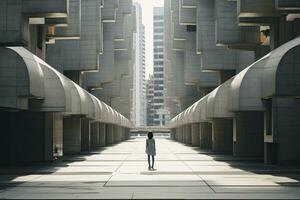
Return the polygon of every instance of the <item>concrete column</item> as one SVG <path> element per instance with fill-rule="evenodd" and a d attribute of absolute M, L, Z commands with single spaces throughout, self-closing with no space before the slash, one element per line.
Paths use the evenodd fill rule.
<path fill-rule="evenodd" d="M 91 138 L 90 123 L 90 119 L 84 118 L 82 118 L 81 121 L 81 150 L 84 151 L 89 151 L 91 146 Z"/>
<path fill-rule="evenodd" d="M 198 123 L 195 123 L 191 124 L 192 142 L 192 146 L 199 146 L 200 144 L 200 130 L 199 128 L 200 124 Z"/>
<path fill-rule="evenodd" d="M 191 145 L 192 143 L 191 128 L 191 124 L 187 124 L 186 127 L 186 144 Z"/>
<path fill-rule="evenodd" d="M 175 140 L 178 141 L 179 141 L 179 128 L 177 126 L 176 131 Z"/>
<path fill-rule="evenodd" d="M 50 123 L 51 121 L 53 122 L 49 124 L 49 127 L 52 127 L 53 143 L 53 156 L 58 157 L 64 156 L 63 155 L 63 115 L 60 113 L 46 113 L 46 118 L 49 118 L 50 116 Z"/>
<path fill-rule="evenodd" d="M 200 139 L 199 137 L 200 141 L 200 148 L 203 149 L 211 149 L 212 147 L 212 124 L 208 122 L 201 122 L 200 125 Z"/>
<path fill-rule="evenodd" d="M 125 127 L 121 127 L 121 141 L 125 141 Z"/>
<path fill-rule="evenodd" d="M 129 128 L 125 128 L 125 138 L 126 140 L 130 139 L 130 129 Z"/>
<path fill-rule="evenodd" d="M 187 138 L 186 139 L 187 136 L 186 131 L 187 133 L 186 126 L 187 125 L 183 125 L 182 128 L 182 141 L 185 145 L 186 144 Z"/>
<path fill-rule="evenodd" d="M 256 112 L 240 112 L 236 113 L 233 122 L 233 156 L 242 156 L 263 157 L 264 147 L 264 116 L 263 112 Z"/>
<path fill-rule="evenodd" d="M 100 138 L 99 139 L 100 123 L 98 122 L 94 122 L 92 123 L 91 124 L 91 149 L 95 149 L 98 146 Z"/>
<path fill-rule="evenodd" d="M 121 127 L 117 125 L 114 125 L 114 143 L 122 142 L 121 141 Z"/>
<path fill-rule="evenodd" d="M 176 129 L 172 128 L 174 129 L 170 129 L 170 137 L 173 141 L 174 139 L 175 141 Z"/>
<path fill-rule="evenodd" d="M 106 125 L 108 124 L 103 123 L 99 123 L 99 135 L 98 146 L 104 147 L 106 144 Z"/>
<path fill-rule="evenodd" d="M 114 143 L 114 125 L 112 124 L 106 124 L 106 144 L 109 145 Z"/>
<path fill-rule="evenodd" d="M 288 164 L 294 164 L 300 162 L 300 144 L 299 146 L 300 136 L 299 132 L 300 128 L 300 122 L 299 124 L 300 115 L 300 100 L 293 97 L 283 97 L 277 96 L 272 98 L 270 108 L 268 105 L 268 110 L 271 110 L 269 117 L 265 114 L 265 118 L 268 117 L 269 119 L 265 121 L 265 131 L 264 135 L 265 147 L 265 163 Z M 266 126 L 268 122 L 269 120 L 269 131 Z"/>
<path fill-rule="evenodd" d="M 63 150 L 64 154 L 66 154 L 79 153 L 81 150 L 81 118 L 78 116 L 71 116 L 63 119 Z"/>
<path fill-rule="evenodd" d="M 179 137 L 178 135 L 179 139 L 178 141 L 182 143 L 183 143 L 183 126 L 181 126 L 178 128 L 179 132 Z"/>
<path fill-rule="evenodd" d="M 220 118 L 218 119 L 213 119 L 212 124 L 212 150 L 216 152 L 221 152 L 232 153 L 233 145 L 233 120 L 231 119 Z"/>

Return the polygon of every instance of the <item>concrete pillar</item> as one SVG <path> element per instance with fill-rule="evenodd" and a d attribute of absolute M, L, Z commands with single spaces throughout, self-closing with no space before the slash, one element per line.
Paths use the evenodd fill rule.
<path fill-rule="evenodd" d="M 125 138 L 126 140 L 130 139 L 130 129 L 129 128 L 125 128 Z"/>
<path fill-rule="evenodd" d="M 63 119 L 63 150 L 64 154 L 66 154 L 79 153 L 81 150 L 81 118 L 78 116 L 71 116 Z"/>
<path fill-rule="evenodd" d="M 212 124 L 212 150 L 216 152 L 221 152 L 232 153 L 233 145 L 233 120 L 231 119 L 220 118 L 216 119 L 213 119 Z"/>
<path fill-rule="evenodd" d="M 92 123 L 91 124 L 91 149 L 95 149 L 99 144 L 99 143 L 100 137 L 99 139 L 100 133 L 99 135 L 100 129 L 100 123 L 98 122 L 94 122 Z"/>
<path fill-rule="evenodd" d="M 208 122 L 201 122 L 199 127 L 200 129 L 200 148 L 203 149 L 211 149 L 212 147 L 212 124 Z"/>
<path fill-rule="evenodd" d="M 191 145 L 192 143 L 191 128 L 191 124 L 187 124 L 186 127 L 186 144 Z"/>
<path fill-rule="evenodd" d="M 114 125 L 112 124 L 106 124 L 106 144 L 109 145 L 114 143 Z"/>
<path fill-rule="evenodd" d="M 233 156 L 242 156 L 263 157 L 264 147 L 264 116 L 263 112 L 257 112 L 253 111 L 251 112 L 239 112 L 235 113 L 235 116 L 233 122 Z"/>
<path fill-rule="evenodd" d="M 175 140 L 178 141 L 179 141 L 179 128 L 177 126 L 176 131 Z"/>
<path fill-rule="evenodd" d="M 60 113 L 46 113 L 46 123 L 49 123 L 49 126 L 47 124 L 46 127 L 49 127 L 51 131 L 53 136 L 53 156 L 55 157 L 59 157 L 63 156 L 63 115 Z"/>
<path fill-rule="evenodd" d="M 265 141 L 265 163 L 287 164 L 291 164 L 300 163 L 300 144 L 299 146 L 300 136 L 299 132 L 300 128 L 300 122 L 299 124 L 300 115 L 300 100 L 296 98 L 292 97 L 285 96 L 285 97 L 276 96 L 271 99 L 270 106 L 267 106 L 267 110 L 272 112 L 266 112 L 265 117 L 264 143 Z"/>
<path fill-rule="evenodd" d="M 121 127 L 121 141 L 124 141 L 125 139 L 125 127 Z"/>
<path fill-rule="evenodd" d="M 183 126 L 181 126 L 178 128 L 179 132 L 179 137 L 178 135 L 179 139 L 178 141 L 183 143 Z"/>
<path fill-rule="evenodd" d="M 177 129 L 172 128 L 174 129 L 170 129 L 170 139 L 175 140 L 176 130 Z"/>
<path fill-rule="evenodd" d="M 108 124 L 103 123 L 99 123 L 99 135 L 98 146 L 103 147 L 106 145 L 106 125 Z"/>
<path fill-rule="evenodd" d="M 121 127 L 117 125 L 114 125 L 114 143 L 122 142 L 121 141 Z"/>
<path fill-rule="evenodd" d="M 84 118 L 82 118 L 81 121 L 81 150 L 84 151 L 89 151 L 91 146 L 91 138 L 90 123 L 90 119 Z"/>
<path fill-rule="evenodd" d="M 187 133 L 186 135 L 187 130 L 186 125 L 183 125 L 182 128 L 182 136 L 183 134 L 182 138 L 182 142 L 185 144 L 186 144 L 187 138 Z"/>
<path fill-rule="evenodd" d="M 191 124 L 192 142 L 192 146 L 199 146 L 200 144 L 200 130 L 199 128 L 200 124 L 198 123 L 195 123 Z"/>

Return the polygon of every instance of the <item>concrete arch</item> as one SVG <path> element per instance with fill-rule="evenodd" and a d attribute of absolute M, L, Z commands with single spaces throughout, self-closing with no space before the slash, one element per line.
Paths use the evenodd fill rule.
<path fill-rule="evenodd" d="M 269 98 L 273 96 L 280 95 L 288 96 L 299 95 L 300 91 L 296 89 L 297 84 L 296 80 L 299 75 L 299 71 L 295 68 L 297 59 L 299 60 L 296 55 L 299 55 L 300 37 L 292 40 L 284 44 L 271 52 L 267 62 L 265 66 L 264 65 L 264 70 L 262 80 L 262 98 Z M 290 57 L 292 56 L 296 56 L 291 61 Z"/>
<path fill-rule="evenodd" d="M 231 118 L 233 117 L 233 113 L 231 113 L 228 109 L 228 105 L 227 107 L 229 96 L 229 92 L 230 86 L 233 80 L 233 78 L 231 78 L 218 87 L 210 93 L 208 94 L 207 101 L 207 108 L 206 112 L 207 114 L 207 118 L 211 119 L 212 118 Z"/>
<path fill-rule="evenodd" d="M 270 54 L 268 54 L 251 65 L 236 75 L 230 85 L 229 93 L 228 108 L 231 111 L 263 111 L 264 107 L 261 100 L 262 92 L 262 77 L 265 65 L 268 59 Z"/>
<path fill-rule="evenodd" d="M 37 60 L 37 57 L 30 53 L 29 51 L 22 47 L 1 47 L 0 50 L 1 54 L 0 61 L 0 86 L 1 90 L 7 94 L 0 97 L 0 107 L 12 109 L 29 109 L 28 103 L 29 99 L 43 99 L 45 95 L 44 86 L 44 75 L 42 69 Z"/>

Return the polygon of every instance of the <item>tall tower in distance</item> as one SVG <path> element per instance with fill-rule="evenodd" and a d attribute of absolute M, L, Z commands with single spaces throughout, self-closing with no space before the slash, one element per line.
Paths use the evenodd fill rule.
<path fill-rule="evenodd" d="M 154 113 L 154 117 L 153 122 L 155 126 L 164 126 L 166 121 L 168 118 L 168 113 L 165 109 L 164 98 L 164 7 L 154 7 L 153 10 L 153 64 L 154 68 L 153 69 L 153 76 L 154 92 L 153 101 Z"/>
<path fill-rule="evenodd" d="M 147 113 L 146 106 L 146 91 L 145 68 L 145 28 L 143 24 L 142 23 L 142 9 L 140 4 L 136 2 L 133 4 L 135 5 L 136 13 L 136 31 L 134 40 L 136 53 L 135 57 L 134 74 L 134 98 L 133 102 L 134 102 L 133 116 L 136 126 L 145 126 L 146 124 L 146 117 Z"/>

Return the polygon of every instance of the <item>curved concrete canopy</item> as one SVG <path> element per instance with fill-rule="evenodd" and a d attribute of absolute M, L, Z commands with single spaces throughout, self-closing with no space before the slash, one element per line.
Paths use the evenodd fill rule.
<path fill-rule="evenodd" d="M 207 105 L 208 95 L 205 96 L 195 103 L 196 104 L 194 108 L 195 112 L 193 114 L 193 118 L 195 122 L 204 122 L 208 121 L 207 114 Z"/>
<path fill-rule="evenodd" d="M 297 88 L 297 79 L 299 79 L 299 70 L 297 70 L 299 64 L 297 58 L 299 61 L 300 43 L 300 37 L 292 40 L 282 45 L 271 52 L 269 57 L 264 67 L 263 75 L 262 80 L 262 98 L 269 98 L 275 95 L 280 95 L 295 96 L 300 94 L 300 92 Z"/>
<path fill-rule="evenodd" d="M 255 62 L 235 76 L 233 80 L 230 85 L 229 91 L 228 108 L 229 111 L 263 111 L 264 107 L 261 100 L 262 94 L 262 78 L 264 67 L 270 55 L 271 54 L 267 54 L 267 55 Z"/>
<path fill-rule="evenodd" d="M 229 111 L 227 106 L 229 97 L 229 93 L 230 85 L 233 80 L 234 77 L 232 77 L 232 78 L 228 80 L 214 90 L 210 93 L 208 94 L 207 101 L 207 111 L 206 109 L 207 118 L 211 119 L 212 118 L 228 118 L 233 117 L 233 113 Z"/>
<path fill-rule="evenodd" d="M 1 54 L 0 57 L 0 85 L 1 91 L 6 93 L 5 95 L 1 95 L 0 100 L 0 107 L 4 108 L 17 109 L 29 109 L 29 99 L 45 99 L 44 79 L 43 81 L 44 76 L 43 71 L 41 67 L 37 61 L 37 57 L 32 54 L 23 47 L 1 47 L 0 50 Z"/>
<path fill-rule="evenodd" d="M 94 106 L 94 118 L 95 120 L 100 122 L 101 118 L 102 106 L 99 102 L 100 102 L 96 97 L 90 94 L 89 94 L 91 99 L 92 99 Z"/>
<path fill-rule="evenodd" d="M 24 108 L 36 111 L 49 112 L 62 112 L 67 115 L 85 115 L 89 118 L 98 121 L 109 123 L 117 124 L 122 126 L 131 127 L 132 125 L 130 121 L 119 113 L 94 96 L 90 94 L 75 83 L 61 74 L 45 62 L 24 48 L 22 47 L 7 47 L 0 50 L 8 50 L 8 55 L 14 55 L 14 53 L 23 60 L 24 67 L 26 67 L 25 71 L 25 75 L 21 80 L 29 83 L 24 84 L 25 89 L 24 91 L 28 91 L 27 95 L 23 92 L 23 97 L 30 99 L 30 106 L 23 106 Z M 13 109 L 19 109 L 16 105 Z M 24 69 L 20 71 L 24 74 Z M 18 99 L 18 96 L 14 97 Z"/>

